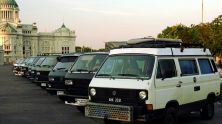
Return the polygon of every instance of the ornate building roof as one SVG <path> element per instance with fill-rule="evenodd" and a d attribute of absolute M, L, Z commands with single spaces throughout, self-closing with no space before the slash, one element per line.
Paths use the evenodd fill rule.
<path fill-rule="evenodd" d="M 70 29 L 67 28 L 64 23 L 63 24 L 59 29 L 55 30 L 56 33 L 67 32 L 71 32 Z"/>
<path fill-rule="evenodd" d="M 18 5 L 15 0 L 0 0 L 0 5 L 15 5 L 13 6 L 18 7 Z"/>
<path fill-rule="evenodd" d="M 8 23 L 3 23 L 5 24 L 0 24 L 0 33 L 17 33 L 17 30 L 12 24 Z"/>

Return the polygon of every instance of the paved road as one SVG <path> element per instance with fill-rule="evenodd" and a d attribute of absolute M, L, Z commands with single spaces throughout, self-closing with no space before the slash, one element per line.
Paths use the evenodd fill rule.
<path fill-rule="evenodd" d="M 88 118 L 84 117 L 84 115 L 77 111 L 75 107 L 63 104 L 56 96 L 52 96 L 48 94 L 43 90 L 39 87 L 24 78 L 14 76 L 11 70 L 11 66 L 0 66 L 0 124 L 102 124 L 102 120 L 95 120 Z M 217 124 L 222 123 L 222 105 L 216 103 L 216 114 L 214 119 L 210 121 L 204 121 L 200 119 L 199 114 L 194 114 L 187 116 L 182 119 L 181 124 Z"/>
<path fill-rule="evenodd" d="M 8 66 L 0 66 L 0 124 L 90 124 L 96 124 L 96 121 L 84 117 L 75 107 L 63 104 L 56 96 L 52 96 L 48 94 L 43 90 L 39 87 L 24 78 L 14 76 L 10 69 L 12 69 Z"/>

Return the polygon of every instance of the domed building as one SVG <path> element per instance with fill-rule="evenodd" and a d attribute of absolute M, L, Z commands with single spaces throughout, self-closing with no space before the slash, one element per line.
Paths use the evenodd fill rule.
<path fill-rule="evenodd" d="M 75 31 L 72 31 L 65 26 L 64 24 L 59 28 L 52 32 L 38 32 L 38 29 L 36 23 L 30 24 L 22 24 L 19 17 L 19 7 L 15 0 L 0 0 L 0 47 L 2 47 L 4 51 L 4 62 L 7 63 L 11 63 L 20 58 L 26 58 L 24 57 L 34 56 L 38 54 L 47 53 L 66 53 L 75 52 L 75 40 L 76 38 Z"/>

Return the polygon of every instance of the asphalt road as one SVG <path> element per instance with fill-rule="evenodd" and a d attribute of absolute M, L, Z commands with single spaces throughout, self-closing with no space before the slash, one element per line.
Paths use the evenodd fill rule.
<path fill-rule="evenodd" d="M 44 90 L 32 83 L 26 79 L 21 77 L 14 76 L 11 69 L 11 66 L 0 66 L 0 124 L 103 124 L 102 120 L 96 120 L 84 117 L 84 115 L 78 111 L 75 107 L 66 105 L 62 102 L 55 96 L 50 95 Z M 184 116 L 181 120 L 180 124 L 218 124 L 222 123 L 222 105 L 217 103 L 215 106 L 215 112 L 216 110 L 215 116 L 212 120 L 208 121 L 200 120 L 199 113 L 195 113 L 190 115 Z"/>

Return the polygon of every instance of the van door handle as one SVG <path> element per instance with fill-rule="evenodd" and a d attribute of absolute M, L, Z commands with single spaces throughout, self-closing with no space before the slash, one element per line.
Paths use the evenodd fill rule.
<path fill-rule="evenodd" d="M 181 87 L 181 84 L 184 82 L 181 81 L 180 80 L 176 86 L 177 87 Z"/>
<path fill-rule="evenodd" d="M 176 87 L 179 87 L 177 88 L 181 87 L 181 84 L 177 84 Z"/>
<path fill-rule="evenodd" d="M 193 77 L 193 82 L 196 83 L 197 82 L 197 78 L 195 77 Z"/>

